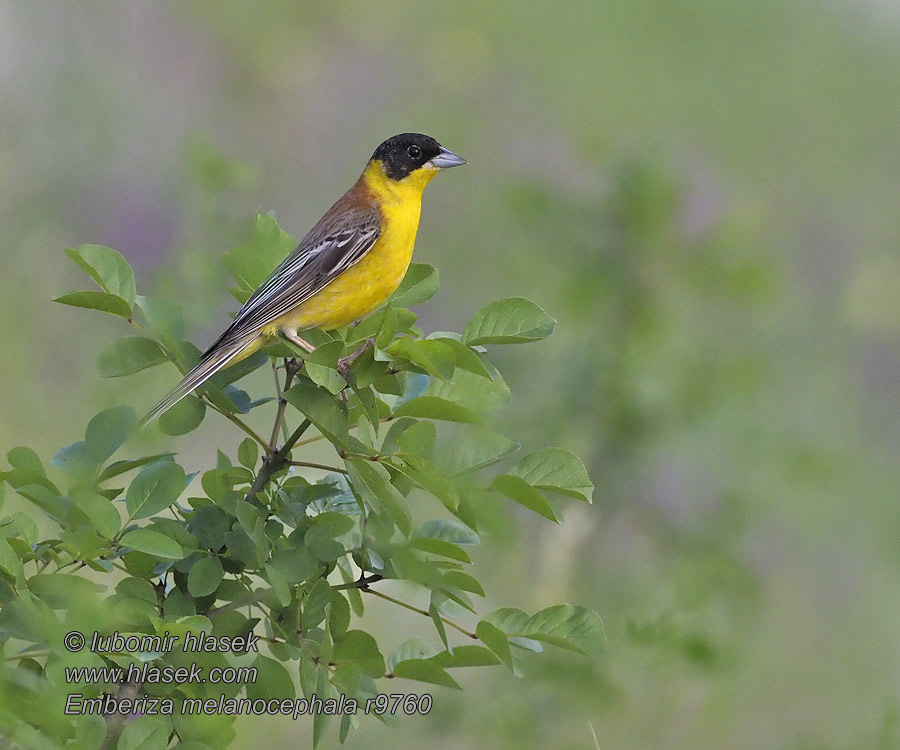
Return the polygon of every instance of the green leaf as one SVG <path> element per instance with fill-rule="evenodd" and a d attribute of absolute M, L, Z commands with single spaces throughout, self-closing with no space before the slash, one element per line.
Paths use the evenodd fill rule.
<path fill-rule="evenodd" d="M 272 566 L 267 564 L 265 567 L 266 576 L 279 603 L 283 607 L 289 606 L 292 598 L 290 588 L 282 574 L 277 569 Z"/>
<path fill-rule="evenodd" d="M 17 578 L 23 571 L 23 566 L 21 561 L 6 539 L 0 539 L 0 567 L 12 576 Z"/>
<path fill-rule="evenodd" d="M 444 651 L 431 657 L 432 661 L 445 668 L 450 668 L 480 666 L 491 666 L 501 664 L 501 659 L 492 651 L 482 646 L 474 645 L 461 645 L 453 648 L 452 652 Z"/>
<path fill-rule="evenodd" d="M 293 699 L 295 695 L 295 688 L 289 672 L 280 662 L 265 656 L 258 655 L 252 665 L 257 669 L 257 677 L 255 681 L 246 683 L 246 695 L 251 700 Z"/>
<path fill-rule="evenodd" d="M 225 265 L 242 288 L 249 291 L 256 289 L 297 244 L 296 240 L 279 227 L 274 217 L 270 215 L 256 214 L 252 235 L 247 244 L 233 248 L 223 258 Z"/>
<path fill-rule="evenodd" d="M 556 321 L 534 303 L 524 298 L 514 297 L 490 303 L 479 311 L 466 326 L 462 335 L 463 343 L 470 345 L 525 343 L 545 338 L 553 332 Z"/>
<path fill-rule="evenodd" d="M 475 532 L 460 522 L 452 519 L 439 519 L 423 523 L 412 535 L 414 539 L 424 538 L 440 540 L 458 545 L 475 545 L 480 543 L 480 538 Z"/>
<path fill-rule="evenodd" d="M 476 471 L 499 462 L 518 451 L 521 446 L 503 435 L 481 426 L 466 427 L 458 440 L 452 441 L 438 456 L 439 467 L 449 475 L 456 475 Z"/>
<path fill-rule="evenodd" d="M 347 443 L 349 422 L 346 407 L 338 402 L 327 390 L 308 381 L 301 381 L 284 393 L 285 399 L 308 418 L 313 425 L 331 442 L 342 446 Z"/>
<path fill-rule="evenodd" d="M 188 363 L 183 356 L 182 343 L 185 333 L 183 315 L 180 307 L 168 301 L 144 296 L 137 296 L 136 302 L 144 316 L 150 329 L 156 333 L 156 338 L 171 351 L 182 357 L 182 365 L 195 364 L 195 362 Z"/>
<path fill-rule="evenodd" d="M 383 408 L 386 406 L 376 397 L 374 390 L 370 387 L 361 387 L 357 386 L 354 390 L 354 394 L 359 405 L 365 415 L 366 420 L 370 423 L 377 437 L 377 435 L 380 424 L 379 420 L 383 414 L 379 412 L 379 405 Z"/>
<path fill-rule="evenodd" d="M 119 316 L 128 319 L 132 316 L 132 309 L 126 301 L 118 296 L 104 292 L 88 290 L 65 294 L 53 299 L 54 302 L 86 309 L 91 309 Z"/>
<path fill-rule="evenodd" d="M 167 518 L 155 518 L 149 528 L 173 539 L 185 549 L 196 549 L 198 545 L 196 540 L 184 525 L 178 521 Z"/>
<path fill-rule="evenodd" d="M 449 347 L 452 351 L 455 357 L 457 367 L 486 378 L 492 378 L 493 376 L 486 366 L 484 362 L 478 354 L 459 340 L 448 336 L 435 336 L 431 333 L 428 340 L 433 340 L 441 343 Z"/>
<path fill-rule="evenodd" d="M 602 650 L 605 644 L 605 636 L 602 621 L 597 613 L 584 607 L 566 604 L 548 607 L 529 617 L 525 612 L 516 608 L 502 608 L 488 615 L 484 619 L 497 627 L 511 637 L 520 637 L 549 643 L 560 647 L 585 653 L 594 653 Z"/>
<path fill-rule="evenodd" d="M 304 581 L 316 572 L 318 565 L 318 561 L 309 550 L 303 549 L 296 550 L 285 550 L 272 555 L 271 565 L 280 573 L 287 583 L 291 584 Z M 226 542 L 230 548 L 229 536 L 226 536 Z"/>
<path fill-rule="evenodd" d="M 336 590 L 331 590 L 331 597 L 328 624 L 334 638 L 341 638 L 348 628 L 351 620 L 350 610 L 350 606 L 347 599 L 343 596 L 341 592 Z"/>
<path fill-rule="evenodd" d="M 79 441 L 63 448 L 55 454 L 50 463 L 75 480 L 85 482 L 90 480 L 94 475 L 98 467 L 98 461 L 90 447 L 83 441 Z"/>
<path fill-rule="evenodd" d="M 96 595 L 104 590 L 105 586 L 73 574 L 54 573 L 33 575 L 28 581 L 28 588 L 36 595 L 52 607 L 58 609 L 76 606 L 87 607 L 96 601 Z"/>
<path fill-rule="evenodd" d="M 530 454 L 517 463 L 510 473 L 521 478 L 533 487 L 556 492 L 590 503 L 594 487 L 580 458 L 567 450 L 551 447 Z"/>
<path fill-rule="evenodd" d="M 167 361 L 166 356 L 155 342 L 143 336 L 126 336 L 115 341 L 101 351 L 98 357 L 98 368 L 102 377 L 117 377 L 132 374 Z"/>
<path fill-rule="evenodd" d="M 431 554 L 435 554 L 465 563 L 471 563 L 469 555 L 457 545 L 440 539 L 428 538 L 423 537 L 412 539 L 409 544 L 410 548 Z"/>
<path fill-rule="evenodd" d="M 132 407 L 121 405 L 103 411 L 94 416 L 88 424 L 85 433 L 85 441 L 95 456 L 98 462 L 103 462 L 113 454 L 126 440 L 130 432 L 136 423 L 136 415 Z"/>
<path fill-rule="evenodd" d="M 358 326 L 350 327 L 347 332 L 348 343 L 356 343 L 364 341 L 370 338 L 374 339 L 376 346 L 382 348 L 386 346 L 393 338 L 397 330 L 398 318 L 396 310 L 389 304 L 385 308 L 362 320 Z M 369 355 L 373 354 L 370 349 Z"/>
<path fill-rule="evenodd" d="M 258 457 L 258 446 L 254 439 L 247 437 L 240 443 L 237 454 L 239 462 L 245 467 L 252 471 L 255 467 Z"/>
<path fill-rule="evenodd" d="M 391 355 L 405 359 L 423 369 L 428 373 L 443 380 L 449 380 L 453 375 L 456 364 L 456 360 L 453 350 L 447 345 L 441 342 L 413 338 L 404 336 L 394 340 L 386 349 Z"/>
<path fill-rule="evenodd" d="M 479 582 L 472 576 L 457 570 L 451 570 L 444 574 L 441 579 L 440 584 L 442 588 L 454 588 L 473 593 L 481 597 L 485 597 L 485 591 Z"/>
<path fill-rule="evenodd" d="M 94 715 L 87 715 L 79 718 L 75 725 L 75 746 L 81 750 L 100 750 L 107 734 L 107 726 L 105 721 L 102 716 Z"/>
<path fill-rule="evenodd" d="M 481 620 L 476 627 L 476 634 L 481 641 L 505 664 L 512 670 L 513 668 L 512 657 L 508 638 L 506 634 L 496 626 L 486 620 Z"/>
<path fill-rule="evenodd" d="M 7 459 L 13 468 L 19 468 L 31 470 L 42 476 L 46 475 L 45 474 L 41 460 L 34 450 L 25 446 L 17 446 L 7 451 Z"/>
<path fill-rule="evenodd" d="M 452 653 L 453 648 L 450 644 L 447 636 L 446 629 L 439 610 L 434 600 L 434 591 L 432 594 L 432 600 L 430 603 L 428 613 L 445 648 L 448 652 Z"/>
<path fill-rule="evenodd" d="M 456 370 L 450 381 L 432 380 L 425 392 L 424 397 L 437 397 L 455 404 L 477 414 L 505 407 L 510 403 L 510 390 L 501 375 L 495 371 L 493 379 L 488 379 L 464 370 Z"/>
<path fill-rule="evenodd" d="M 343 341 L 339 340 L 327 340 L 323 343 L 318 344 L 313 352 L 308 353 L 304 360 L 306 364 L 313 363 L 327 366 L 333 369 L 337 366 L 337 362 L 343 351 L 344 347 Z M 314 341 L 309 342 L 315 345 Z"/>
<path fill-rule="evenodd" d="M 435 649 L 427 642 L 420 638 L 411 638 L 400 645 L 389 657 L 387 661 L 387 667 L 388 671 L 393 671 L 395 666 L 400 662 L 412 659 L 427 659 L 431 657 L 435 654 Z"/>
<path fill-rule="evenodd" d="M 136 292 L 134 274 L 129 264 L 121 254 L 114 250 L 104 246 L 87 244 L 65 250 L 66 254 L 86 273 L 98 284 L 103 291 L 122 298 L 130 308 L 134 305 Z"/>
<path fill-rule="evenodd" d="M 433 423 L 425 421 L 419 421 L 411 424 L 398 435 L 396 439 L 397 446 L 400 452 L 419 457 L 430 457 L 434 454 L 436 438 L 436 429 Z"/>
<path fill-rule="evenodd" d="M 560 522 L 555 510 L 548 500 L 537 490 L 520 477 L 507 474 L 496 476 L 489 489 L 497 492 L 519 503 L 542 516 L 557 523 Z"/>
<path fill-rule="evenodd" d="M 163 460 L 144 467 L 132 481 L 127 491 L 125 501 L 130 519 L 139 519 L 148 517 L 166 508 L 176 500 L 188 484 L 183 468 L 172 461 Z"/>
<path fill-rule="evenodd" d="M 231 517 L 226 512 L 216 505 L 201 505 L 195 512 L 188 523 L 188 527 L 199 545 L 207 549 L 216 550 L 225 543 L 225 536 L 231 528 Z"/>
<path fill-rule="evenodd" d="M 429 659 L 410 659 L 397 663 L 393 670 L 394 676 L 453 688 L 462 689 L 459 685 L 439 664 Z"/>
<path fill-rule="evenodd" d="M 114 462 L 108 466 L 103 471 L 98 479 L 101 482 L 115 477 L 142 466 L 162 460 L 170 460 L 175 454 L 171 452 L 166 452 L 134 459 L 128 459 Z"/>
<path fill-rule="evenodd" d="M 347 382 L 341 374 L 335 369 L 329 366 L 307 361 L 305 366 L 306 374 L 312 381 L 332 394 L 340 393 L 347 386 Z"/>
<path fill-rule="evenodd" d="M 390 476 L 385 468 L 379 464 L 357 458 L 351 458 L 344 460 L 349 472 L 351 481 L 356 491 L 376 510 L 383 509 L 397 526 L 403 535 L 408 537 L 411 530 L 411 516 L 407 499 L 390 483 Z"/>
<path fill-rule="evenodd" d="M 409 307 L 424 303 L 432 297 L 439 291 L 440 285 L 438 270 L 429 264 L 412 263 L 398 288 L 390 299 L 391 303 L 398 307 Z"/>
<path fill-rule="evenodd" d="M 158 423 L 161 431 L 168 435 L 174 436 L 186 434 L 196 429 L 203 421 L 206 410 L 206 404 L 195 396 L 189 394 L 183 398 L 159 417 Z"/>
<path fill-rule="evenodd" d="M 466 408 L 443 398 L 428 395 L 416 397 L 402 404 L 394 413 L 395 417 L 407 416 L 414 417 L 466 423 L 479 423 L 480 419 L 478 415 Z"/>
<path fill-rule="evenodd" d="M 35 484 L 29 484 L 15 487 L 17 493 L 36 505 L 51 518 L 64 526 L 68 526 L 72 502 L 67 498 L 60 497 L 57 493 L 43 485 Z"/>
<path fill-rule="evenodd" d="M 354 614 L 358 617 L 362 617 L 364 613 L 364 606 L 361 594 L 358 588 L 352 587 L 346 590 L 346 594 L 350 605 Z M 352 572 L 351 565 L 346 557 L 338 559 L 337 566 L 342 580 L 344 584 L 348 584 L 356 580 Z"/>
<path fill-rule="evenodd" d="M 17 511 L 12 516 L 15 524 L 19 530 L 21 538 L 28 544 L 33 546 L 38 543 L 39 535 L 39 531 L 36 523 L 30 516 L 23 512 Z M 45 492 L 47 488 L 42 488 Z"/>
<path fill-rule="evenodd" d="M 76 506 L 85 514 L 103 538 L 110 539 L 116 535 L 121 527 L 121 519 L 118 511 L 111 501 L 98 493 L 78 493 L 75 499 Z"/>
<path fill-rule="evenodd" d="M 169 743 L 170 725 L 159 717 L 153 716 L 139 716 L 125 724 L 118 739 L 117 750 L 165 750 Z"/>
<path fill-rule="evenodd" d="M 384 659 L 378 648 L 377 643 L 370 634 L 359 630 L 348 630 L 340 640 L 335 643 L 334 650 L 334 660 L 338 662 L 345 661 L 352 661 L 358 664 L 366 674 L 374 678 L 382 677 L 385 673 L 386 668 Z"/>
<path fill-rule="evenodd" d="M 314 518 L 304 537 L 304 546 L 322 561 L 333 561 L 345 553 L 344 545 L 335 541 L 336 537 L 342 536 L 355 526 L 355 521 L 352 517 L 339 513 L 328 512 L 320 514 Z"/>
<path fill-rule="evenodd" d="M 121 546 L 152 555 L 160 558 L 178 560 L 183 557 L 183 551 L 180 545 L 169 537 L 157 532 L 146 529 L 138 529 L 126 533 L 121 540 Z"/>
<path fill-rule="evenodd" d="M 331 603 L 332 591 L 331 587 L 324 578 L 319 578 L 304 599 L 301 622 L 303 632 L 308 632 L 324 620 L 326 616 L 326 607 Z"/>
<path fill-rule="evenodd" d="M 202 597 L 213 593 L 222 581 L 224 574 L 223 565 L 217 557 L 204 557 L 197 561 L 190 569 L 187 580 L 188 592 L 195 597 Z"/>

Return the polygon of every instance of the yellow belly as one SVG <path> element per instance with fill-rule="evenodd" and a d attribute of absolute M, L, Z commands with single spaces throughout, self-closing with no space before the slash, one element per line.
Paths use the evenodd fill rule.
<path fill-rule="evenodd" d="M 270 336 L 279 331 L 294 331 L 317 327 L 330 330 L 349 324 L 375 310 L 394 292 L 402 280 L 410 263 L 417 231 L 421 204 L 419 199 L 387 203 L 382 206 L 383 222 L 382 233 L 372 248 L 359 262 L 341 274 L 308 300 L 267 327 L 263 332 Z"/>

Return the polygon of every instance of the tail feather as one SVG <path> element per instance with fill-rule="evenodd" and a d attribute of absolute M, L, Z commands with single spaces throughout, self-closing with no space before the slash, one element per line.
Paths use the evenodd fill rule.
<path fill-rule="evenodd" d="M 215 345 L 203 355 L 199 363 L 190 371 L 185 376 L 176 388 L 172 391 L 146 414 L 139 423 L 139 428 L 143 427 L 156 419 L 226 366 L 252 344 L 257 340 L 258 334 L 254 333 L 231 342 Z"/>

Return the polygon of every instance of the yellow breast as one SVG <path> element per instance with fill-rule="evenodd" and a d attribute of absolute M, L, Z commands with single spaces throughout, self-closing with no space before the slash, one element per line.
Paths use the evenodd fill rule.
<path fill-rule="evenodd" d="M 277 320 L 269 330 L 302 330 L 314 327 L 330 330 L 346 325 L 375 310 L 394 292 L 404 277 L 411 260 L 420 216 L 422 191 L 438 170 L 420 169 L 401 181 L 390 180 L 384 173 L 379 162 L 371 162 L 363 174 L 364 183 L 377 198 L 382 216 L 382 230 L 374 245 L 359 262 L 345 271 L 296 309 Z"/>

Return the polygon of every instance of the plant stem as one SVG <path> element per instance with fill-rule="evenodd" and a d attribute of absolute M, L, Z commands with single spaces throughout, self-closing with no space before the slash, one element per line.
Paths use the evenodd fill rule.
<path fill-rule="evenodd" d="M 383 579 L 383 576 L 379 574 L 374 574 L 370 576 L 364 576 L 356 581 L 332 586 L 332 590 L 342 590 L 355 589 L 353 588 L 364 590 L 368 589 L 369 584 L 376 582 Z"/>
<path fill-rule="evenodd" d="M 284 418 L 287 402 L 283 395 L 290 387 L 295 374 L 299 371 L 300 365 L 296 359 L 285 359 L 285 380 L 283 389 L 279 381 L 277 370 L 273 359 L 273 366 L 278 403 L 276 417 L 271 436 L 268 452 L 274 453 L 276 449 L 278 435 L 284 423 Z"/>
<path fill-rule="evenodd" d="M 391 602 L 397 605 L 430 618 L 431 614 L 426 610 L 414 606 L 395 598 L 374 589 L 359 586 L 360 590 Z M 471 638 L 477 640 L 477 635 L 467 630 L 456 623 L 442 616 L 439 617 L 444 623 Z"/>
<path fill-rule="evenodd" d="M 249 500 L 266 487 L 273 475 L 289 464 L 288 457 L 293 447 L 307 429 L 312 425 L 308 419 L 302 422 L 288 438 L 280 449 L 264 457 L 261 468 L 244 499 Z"/>
<path fill-rule="evenodd" d="M 287 461 L 287 465 L 311 468 L 334 472 L 344 474 L 348 474 L 347 469 L 314 462 L 289 460 L 291 461 Z"/>
<path fill-rule="evenodd" d="M 215 411 L 221 414 L 245 432 L 249 436 L 257 442 L 265 451 L 269 452 L 269 445 L 263 438 L 241 419 L 230 413 L 223 410 L 210 401 L 208 398 L 204 397 L 204 402 Z"/>

